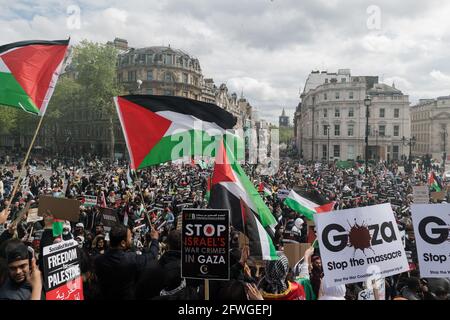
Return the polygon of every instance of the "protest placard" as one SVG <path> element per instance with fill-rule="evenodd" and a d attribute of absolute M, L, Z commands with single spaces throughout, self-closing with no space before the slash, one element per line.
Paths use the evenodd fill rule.
<path fill-rule="evenodd" d="M 78 222 L 80 213 L 80 201 L 72 199 L 60 198 L 53 197 L 49 196 L 39 196 L 39 206 L 38 215 L 43 217 L 45 213 L 50 213 L 53 217 L 57 219 L 66 220 L 74 222 Z"/>
<path fill-rule="evenodd" d="M 428 186 L 413 186 L 413 195 L 414 203 L 416 204 L 421 203 L 428 204 L 429 202 L 429 190 Z"/>
<path fill-rule="evenodd" d="M 38 215 L 38 208 L 33 208 L 28 211 L 27 219 L 27 223 L 32 223 L 43 220 L 43 217 L 39 216 Z"/>
<path fill-rule="evenodd" d="M 112 227 L 119 224 L 119 220 L 118 218 L 116 209 L 108 208 L 100 208 L 100 212 L 102 216 L 102 222 L 104 226 L 104 230 L 108 232 L 110 231 Z"/>
<path fill-rule="evenodd" d="M 300 261 L 303 258 L 305 251 L 312 245 L 308 243 L 285 243 L 283 246 L 285 255 L 288 259 L 290 268 L 291 267 L 292 269 L 296 263 Z"/>
<path fill-rule="evenodd" d="M 450 247 L 449 243 L 450 209 L 450 204 L 414 204 L 411 208 L 412 218 L 417 250 L 420 273 L 421 277 L 446 278 L 450 278 Z"/>
<path fill-rule="evenodd" d="M 286 189 L 279 189 L 277 193 L 278 198 L 282 200 L 286 198 L 289 195 L 290 191 Z"/>
<path fill-rule="evenodd" d="M 97 205 L 97 196 L 92 196 L 86 195 L 83 197 L 84 203 L 82 204 L 86 207 L 92 207 Z"/>
<path fill-rule="evenodd" d="M 317 230 L 322 261 L 324 268 L 324 280 L 328 286 L 334 286 L 342 284 L 361 282 L 366 280 L 372 276 L 385 277 L 408 271 L 408 264 L 395 218 L 389 203 L 372 206 L 336 211 L 325 214 L 318 214 L 314 215 Z"/>
<path fill-rule="evenodd" d="M 78 255 L 78 242 L 74 240 L 70 240 L 57 243 L 43 248 L 44 270 L 44 285 L 47 300 L 83 300 L 83 290 L 80 266 L 80 258 Z"/>
<path fill-rule="evenodd" d="M 430 196 L 433 201 L 434 202 L 443 201 L 445 199 L 446 193 L 443 191 L 439 192 L 431 192 Z"/>
<path fill-rule="evenodd" d="M 230 276 L 229 241 L 229 210 L 219 209 L 184 209 L 182 213 L 182 258 L 181 269 L 182 277 L 187 278 L 221 280 L 228 280 Z"/>

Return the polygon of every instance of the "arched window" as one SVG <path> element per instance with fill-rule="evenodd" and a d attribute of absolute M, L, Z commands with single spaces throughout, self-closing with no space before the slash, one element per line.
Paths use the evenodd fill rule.
<path fill-rule="evenodd" d="M 164 81 L 167 82 L 174 82 L 173 75 L 170 73 L 165 73 L 164 77 Z"/>

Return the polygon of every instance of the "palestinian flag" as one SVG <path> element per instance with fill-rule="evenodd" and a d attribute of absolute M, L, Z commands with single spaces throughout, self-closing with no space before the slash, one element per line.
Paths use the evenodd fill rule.
<path fill-rule="evenodd" d="M 233 128 L 236 123 L 236 118 L 232 114 L 213 104 L 198 101 L 180 97 L 144 95 L 115 96 L 116 106 L 133 168 L 138 169 L 187 157 L 196 156 L 215 156 L 215 151 L 218 147 L 217 141 L 221 140 L 226 131 Z M 231 134 L 225 134 L 225 140 L 234 144 L 237 137 Z"/>
<path fill-rule="evenodd" d="M 56 219 L 55 218 L 52 225 L 52 229 L 53 237 L 57 237 L 60 236 L 63 232 L 64 224 L 64 220 Z"/>
<path fill-rule="evenodd" d="M 435 192 L 441 192 L 442 188 L 442 185 L 438 178 L 436 176 L 434 171 L 433 171 L 429 174 L 428 183 L 430 188 L 435 190 Z"/>
<path fill-rule="evenodd" d="M 253 256 L 263 260 L 274 260 L 278 259 L 272 240 L 267 231 L 274 227 L 277 223 L 274 217 L 243 170 L 234 159 L 230 151 L 226 152 L 223 143 L 219 151 L 219 157 L 216 157 L 216 162 L 213 174 L 211 192 L 209 204 L 211 208 L 220 209 L 230 209 L 232 226 L 237 230 L 246 234 L 249 239 L 250 253 Z"/>
<path fill-rule="evenodd" d="M 303 197 L 298 194 L 293 190 L 291 190 L 287 198 L 284 200 L 284 204 L 296 212 L 304 216 L 309 220 L 313 220 L 313 215 L 317 213 L 327 212 L 332 211 L 334 206 L 334 201 L 327 204 L 320 205 L 308 199 Z"/>
<path fill-rule="evenodd" d="M 12 106 L 34 114 L 44 115 L 46 109 L 56 84 L 57 80 L 62 69 L 63 63 L 69 44 L 69 40 L 45 41 L 36 40 L 34 41 L 25 41 L 8 44 L 0 46 L 0 105 Z"/>
<path fill-rule="evenodd" d="M 258 192 L 260 193 L 264 193 L 265 196 L 271 196 L 273 192 L 272 193 L 272 189 L 266 184 L 267 183 L 261 182 L 258 187 Z"/>

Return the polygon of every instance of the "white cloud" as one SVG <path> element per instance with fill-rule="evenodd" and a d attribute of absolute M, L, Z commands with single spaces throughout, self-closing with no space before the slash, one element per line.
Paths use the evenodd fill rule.
<path fill-rule="evenodd" d="M 450 3 L 442 0 L 379 1 L 362 0 L 283 0 L 265 1 L 243 0 L 213 1 L 207 0 L 131 0 L 126 2 L 117 0 L 67 0 L 17 1 L 0 0 L 0 44 L 27 39 L 62 39 L 71 36 L 73 44 L 85 39 L 104 43 L 117 37 L 128 39 L 130 45 L 136 47 L 169 44 L 199 58 L 204 76 L 214 78 L 217 84 L 226 82 L 230 89 L 240 94 L 242 88 L 247 99 L 260 110 L 260 114 L 270 120 L 277 119 L 283 106 L 292 113 L 299 101 L 299 92 L 311 70 L 324 70 L 335 71 L 340 68 L 351 68 L 354 75 L 377 75 L 390 86 L 394 81 L 397 88 L 410 95 L 411 102 L 423 97 L 431 97 L 450 93 L 450 62 L 447 56 L 450 49 Z M 81 8 L 81 29 L 69 30 L 67 26 L 67 5 L 76 4 Z M 373 3 L 381 9 L 381 30 L 368 30 L 366 24 L 368 17 L 366 10 Z"/>

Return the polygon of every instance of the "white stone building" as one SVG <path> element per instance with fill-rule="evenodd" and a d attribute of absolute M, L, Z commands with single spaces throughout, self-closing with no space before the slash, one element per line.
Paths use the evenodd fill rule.
<path fill-rule="evenodd" d="M 335 73 L 313 71 L 308 78 L 295 114 L 295 124 L 297 148 L 305 160 L 352 160 L 365 159 L 366 109 L 364 102 L 366 95 L 370 95 L 372 100 L 369 115 L 369 159 L 382 160 L 400 159 L 402 154 L 407 155 L 410 149 L 403 147 L 402 136 L 410 138 L 409 107 L 409 98 L 393 86 L 378 83 L 378 77 L 370 76 L 351 76 L 350 69 L 342 69 Z"/>
<path fill-rule="evenodd" d="M 436 99 L 421 99 L 417 105 L 411 107 L 411 128 L 412 136 L 416 137 L 416 142 L 412 149 L 412 155 L 420 157 L 430 153 L 433 159 L 443 160 L 444 153 L 448 158 L 449 152 L 448 133 L 450 130 L 450 96 L 446 96 L 444 97 L 439 97 Z"/>

